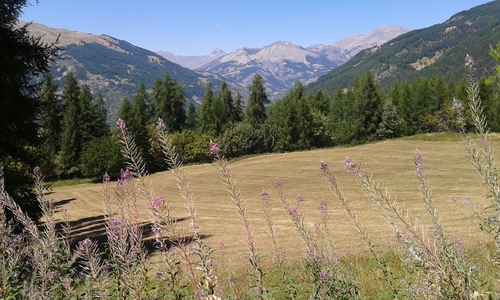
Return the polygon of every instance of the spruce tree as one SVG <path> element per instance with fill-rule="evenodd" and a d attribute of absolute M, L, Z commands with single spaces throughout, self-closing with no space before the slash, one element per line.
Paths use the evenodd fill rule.
<path fill-rule="evenodd" d="M 59 173 L 64 176 L 78 176 L 79 174 L 78 166 L 79 162 L 79 157 L 82 151 L 83 147 L 82 143 L 81 118 L 80 96 L 81 90 L 73 73 L 70 73 L 66 76 L 63 94 L 64 106 L 63 129 L 61 144 L 61 149 L 58 160 Z"/>
<path fill-rule="evenodd" d="M 234 111 L 234 117 L 233 121 L 236 123 L 243 121 L 244 117 L 244 105 L 243 96 L 242 96 L 240 91 L 238 89 L 238 91 L 235 98 L 234 99 L 234 105 L 233 103 Z"/>
<path fill-rule="evenodd" d="M 183 92 L 182 85 L 174 80 L 172 80 L 168 72 L 167 72 L 163 80 L 159 78 L 156 80 L 153 87 L 152 96 L 153 122 L 155 122 L 160 118 L 164 120 L 165 124 L 169 131 L 179 131 L 185 128 L 186 115 L 184 107 L 186 102 L 185 96 Z"/>
<path fill-rule="evenodd" d="M 261 75 L 257 74 L 253 77 L 252 84 L 248 87 L 250 93 L 247 105 L 245 109 L 245 121 L 249 123 L 252 127 L 256 128 L 261 126 L 264 122 L 266 118 L 266 107 L 270 102 L 267 95 L 265 88 L 265 84 L 264 80 Z"/>
<path fill-rule="evenodd" d="M 232 93 L 229 87 L 225 81 L 223 81 L 221 85 L 220 91 L 218 97 L 218 98 L 223 102 L 225 111 L 225 115 L 227 118 L 227 123 L 231 122 L 236 123 L 238 119 L 238 118 L 233 97 L 232 98 Z"/>
<path fill-rule="evenodd" d="M 140 152 L 145 162 L 148 163 L 150 159 L 149 154 L 149 140 L 147 128 L 149 120 L 149 111 L 148 98 L 144 84 L 141 84 L 138 89 L 137 93 L 134 97 L 130 107 L 130 115 L 126 121 L 127 127 L 132 136 L 135 141 L 136 145 Z"/>
<path fill-rule="evenodd" d="M 382 139 L 386 138 L 391 139 L 399 136 L 399 123 L 397 107 L 390 101 L 385 104 L 382 114 L 381 118 L 381 122 L 377 131 L 377 135 Z"/>
<path fill-rule="evenodd" d="M 355 97 L 355 101 L 356 105 L 355 110 L 349 113 L 356 115 L 359 120 L 359 126 L 357 129 L 356 139 L 359 141 L 371 140 L 376 138 L 376 132 L 381 121 L 382 108 L 382 95 L 379 87 L 371 73 L 366 73 L 361 79 L 357 80 L 353 88 L 353 92 Z"/>
<path fill-rule="evenodd" d="M 197 125 L 197 112 L 194 103 L 190 102 L 187 113 L 186 118 L 186 127 L 188 130 L 192 130 L 196 129 Z"/>
<path fill-rule="evenodd" d="M 42 140 L 45 157 L 47 165 L 50 169 L 45 171 L 46 177 L 48 172 L 52 169 L 50 162 L 53 162 L 60 149 L 62 129 L 63 109 L 62 101 L 57 94 L 58 88 L 54 82 L 53 77 L 49 72 L 45 77 L 43 87 L 40 98 L 40 113 L 39 117 L 40 121 L 40 136 Z"/>
<path fill-rule="evenodd" d="M 107 124 L 107 111 L 105 107 L 105 103 L 103 98 L 100 93 L 94 101 L 93 100 L 92 109 L 94 117 L 92 126 L 94 138 L 100 138 L 108 136 L 112 133 L 111 132 L 108 122 Z"/>
<path fill-rule="evenodd" d="M 205 93 L 198 113 L 198 117 L 197 121 L 198 131 L 201 133 L 213 132 L 216 129 L 214 128 L 215 120 L 213 114 L 212 115 L 213 110 L 214 94 L 213 96 L 212 84 L 210 81 L 205 91 Z"/>
<path fill-rule="evenodd" d="M 0 5 L 0 130 L 0 161 L 5 169 L 3 174 L 5 191 L 34 219 L 38 218 L 40 209 L 32 191 L 32 181 L 31 174 L 33 169 L 38 163 L 36 152 L 31 150 L 40 148 L 40 140 L 38 136 L 38 124 L 37 120 L 39 99 L 38 94 L 40 90 L 39 78 L 49 70 L 49 66 L 57 51 L 55 46 L 42 43 L 41 39 L 30 35 L 27 24 L 20 26 L 18 20 L 23 8 L 31 4 L 25 0 L 3 1 Z"/>

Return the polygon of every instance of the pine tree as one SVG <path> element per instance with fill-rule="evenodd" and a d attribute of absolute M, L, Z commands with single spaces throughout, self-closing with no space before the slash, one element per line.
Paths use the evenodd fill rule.
<path fill-rule="evenodd" d="M 225 114 L 228 119 L 227 120 L 228 124 L 230 122 L 236 123 L 238 118 L 232 93 L 227 84 L 224 80 L 221 85 L 221 88 L 218 97 L 223 103 L 224 104 Z"/>
<path fill-rule="evenodd" d="M 92 103 L 92 94 L 90 88 L 85 84 L 81 89 L 79 97 L 79 102 L 78 106 L 80 110 L 79 113 L 79 127 L 77 128 L 80 132 L 81 140 L 81 151 L 83 151 L 94 138 L 94 126 L 95 116 L 94 111 Z"/>
<path fill-rule="evenodd" d="M 186 129 L 191 130 L 192 130 L 196 129 L 197 125 L 197 112 L 194 103 L 190 102 L 189 107 L 188 105 L 188 110 L 186 118 Z"/>
<path fill-rule="evenodd" d="M 226 109 L 225 104 L 221 98 L 217 97 L 213 99 L 212 107 L 211 105 L 210 109 L 210 113 L 212 116 L 213 123 L 212 126 L 215 136 L 218 136 L 224 132 L 224 131 L 229 125 L 231 123 L 230 118 L 227 114 L 227 110 Z"/>
<path fill-rule="evenodd" d="M 316 91 L 313 95 L 310 102 L 311 104 L 311 108 L 318 110 L 321 114 L 327 116 L 330 108 L 330 100 L 327 94 L 321 89 L 317 91 Z"/>
<path fill-rule="evenodd" d="M 377 135 L 381 138 L 386 138 L 391 139 L 399 136 L 399 124 L 397 108 L 390 100 L 385 105 L 381 118 L 382 120 L 377 131 Z"/>
<path fill-rule="evenodd" d="M 265 84 L 264 80 L 261 75 L 257 74 L 253 77 L 252 84 L 248 87 L 250 93 L 247 105 L 245 111 L 245 121 L 249 123 L 252 127 L 256 128 L 262 125 L 266 119 L 266 107 L 270 102 L 268 98 L 267 94 L 265 90 Z"/>
<path fill-rule="evenodd" d="M 215 120 L 213 114 L 212 115 L 213 109 L 213 105 L 214 99 L 211 81 L 207 86 L 198 114 L 197 124 L 199 133 L 203 133 L 212 132 L 216 129 L 214 128 Z"/>
<path fill-rule="evenodd" d="M 269 107 L 269 116 L 266 124 L 269 124 L 271 130 L 274 134 L 275 141 L 274 150 L 282 152 L 285 151 L 304 150 L 312 147 L 314 141 L 312 116 L 310 108 L 305 96 L 304 86 L 300 82 L 296 82 L 289 92 L 286 94 L 284 98 L 276 102 Z"/>
<path fill-rule="evenodd" d="M 37 80 L 32 80 L 40 77 L 49 70 L 50 63 L 56 55 L 57 49 L 54 45 L 47 45 L 41 42 L 40 38 L 31 37 L 28 28 L 29 24 L 20 26 L 18 20 L 23 8 L 30 4 L 27 0 L 11 0 L 0 3 L 0 110 L 1 114 L 0 121 L 0 161 L 4 168 L 4 182 L 5 190 L 32 218 L 37 219 L 40 211 L 35 197 L 33 197 L 31 172 L 38 163 L 36 153 L 31 150 L 39 148 L 40 144 L 38 137 L 38 126 L 37 121 L 40 85 L 36 84 Z"/>
<path fill-rule="evenodd" d="M 93 101 L 92 108 L 94 117 L 93 122 L 92 128 L 94 138 L 100 138 L 108 136 L 112 133 L 107 122 L 107 111 L 105 107 L 105 103 L 103 98 L 101 94 L 99 94 L 94 102 Z"/>
<path fill-rule="evenodd" d="M 168 130 L 172 132 L 175 131 L 179 131 L 185 128 L 186 116 L 184 108 L 186 101 L 182 88 L 182 85 L 174 80 L 172 80 L 168 72 L 167 72 L 163 80 L 159 78 L 156 80 L 153 87 L 152 96 L 153 122 L 159 118 L 163 119 Z"/>
<path fill-rule="evenodd" d="M 63 94 L 64 106 L 63 129 L 61 144 L 61 149 L 58 160 L 59 174 L 67 176 L 78 176 L 79 174 L 78 166 L 79 162 L 79 157 L 83 149 L 82 140 L 82 131 L 80 130 L 81 122 L 81 117 L 80 96 L 81 90 L 73 73 L 70 73 L 66 76 Z"/>
<path fill-rule="evenodd" d="M 137 94 L 135 95 L 130 107 L 130 115 L 126 121 L 127 127 L 132 136 L 135 141 L 136 145 L 140 152 L 145 162 L 148 163 L 150 159 L 149 154 L 149 140 L 147 128 L 150 117 L 149 111 L 148 98 L 144 84 L 141 84 L 138 89 Z"/>
<path fill-rule="evenodd" d="M 244 105 L 243 96 L 242 96 L 240 91 L 238 89 L 238 91 L 235 98 L 234 99 L 234 105 L 233 103 L 234 111 L 234 117 L 233 121 L 236 123 L 243 121 L 244 117 Z"/>
<path fill-rule="evenodd" d="M 356 139 L 360 141 L 376 139 L 376 132 L 381 121 L 382 105 L 382 95 L 379 87 L 371 73 L 367 73 L 359 80 L 357 80 L 353 88 L 353 94 L 354 92 L 356 106 L 355 111 L 351 112 L 359 118 L 359 124 L 360 126 L 356 135 Z"/>
<path fill-rule="evenodd" d="M 132 120 L 132 106 L 130 101 L 126 96 L 122 102 L 118 111 L 118 118 L 122 120 L 126 123 Z"/>
<path fill-rule="evenodd" d="M 63 109 L 62 101 L 57 94 L 58 88 L 53 79 L 53 77 L 49 72 L 45 77 L 45 78 L 40 98 L 40 136 L 42 140 L 47 162 L 53 161 L 60 149 L 62 129 Z M 46 177 L 48 171 L 44 168 Z"/>
<path fill-rule="evenodd" d="M 356 100 L 352 90 L 346 90 L 340 89 L 335 92 L 333 102 L 332 100 L 329 117 L 329 129 L 331 136 L 332 143 L 335 145 L 354 144 L 358 142 L 356 135 L 359 131 L 360 123 L 360 119 L 357 114 Z"/>

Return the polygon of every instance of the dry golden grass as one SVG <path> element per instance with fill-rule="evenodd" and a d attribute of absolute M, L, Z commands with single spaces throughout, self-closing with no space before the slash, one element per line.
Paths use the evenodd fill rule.
<path fill-rule="evenodd" d="M 466 244 L 471 244 L 486 237 L 478 228 L 478 221 L 471 218 L 466 206 L 461 204 L 461 211 L 451 201 L 452 195 L 461 199 L 465 196 L 471 197 L 472 201 L 481 201 L 484 207 L 488 202 L 485 198 L 486 190 L 463 151 L 463 142 L 456 137 L 454 141 L 392 140 L 350 148 L 325 149 L 303 152 L 264 155 L 231 162 L 229 166 L 236 184 L 241 190 L 251 217 L 258 253 L 270 257 L 272 245 L 263 216 L 261 194 L 263 187 L 267 190 L 271 199 L 273 221 L 279 236 L 279 243 L 289 257 L 297 257 L 303 254 L 303 245 L 287 213 L 279 202 L 274 186 L 275 177 L 280 178 L 289 201 L 294 203 L 297 196 L 303 196 L 307 223 L 312 225 L 319 220 L 318 204 L 323 198 L 327 201 L 334 237 L 340 256 L 348 251 L 360 254 L 365 251 L 353 227 L 327 185 L 320 168 L 320 161 L 327 162 L 338 178 L 348 199 L 359 218 L 361 224 L 376 243 L 380 245 L 393 241 L 393 235 L 390 227 L 379 215 L 364 196 L 356 183 L 353 175 L 345 172 L 344 163 L 347 154 L 354 161 L 362 162 L 365 173 L 373 173 L 375 180 L 385 185 L 398 200 L 408 208 L 414 209 L 416 215 L 428 221 L 417 187 L 413 157 L 417 148 L 423 156 L 428 181 L 433 193 L 433 199 L 448 233 L 457 236 Z M 193 191 L 200 229 L 206 243 L 217 249 L 224 243 L 226 260 L 235 265 L 245 253 L 245 236 L 239 219 L 229 197 L 222 184 L 215 163 L 185 167 Z M 76 186 L 56 187 L 51 197 L 62 207 L 66 207 L 74 223 L 75 238 L 104 236 L 103 210 L 100 184 L 85 184 Z M 157 196 L 163 196 L 170 206 L 175 218 L 186 218 L 186 210 L 171 172 L 161 172 L 150 176 L 151 184 Z M 497 149 L 500 145 L 500 137 L 493 135 L 493 146 Z M 186 220 L 178 222 L 178 226 L 188 233 Z M 143 219 L 146 223 L 149 219 L 145 211 Z"/>

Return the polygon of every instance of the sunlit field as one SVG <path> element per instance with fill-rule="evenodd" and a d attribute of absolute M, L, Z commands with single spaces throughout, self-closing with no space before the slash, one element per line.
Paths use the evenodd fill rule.
<path fill-rule="evenodd" d="M 287 213 L 278 198 L 274 186 L 275 179 L 279 178 L 288 199 L 293 205 L 298 195 L 304 199 L 305 219 L 311 227 L 319 220 L 318 205 L 323 198 L 328 204 L 329 221 L 333 231 L 333 236 L 339 255 L 363 255 L 365 250 L 351 222 L 347 218 L 336 197 L 332 194 L 320 168 L 320 161 L 326 162 L 337 176 L 347 197 L 358 217 L 372 239 L 382 248 L 390 245 L 394 237 L 390 227 L 380 216 L 360 190 L 353 175 L 345 171 L 345 159 L 348 155 L 352 160 L 361 162 L 366 173 L 372 173 L 375 180 L 386 187 L 399 203 L 412 210 L 415 216 L 422 216 L 422 224 L 428 222 L 417 186 L 413 157 L 417 149 L 422 155 L 428 182 L 432 190 L 432 197 L 448 234 L 455 235 L 466 244 L 473 244 L 485 238 L 478 225 L 479 221 L 473 218 L 470 209 L 474 203 L 480 202 L 482 207 L 487 205 L 486 190 L 464 153 L 464 145 L 460 135 L 436 134 L 382 142 L 349 148 L 322 149 L 304 152 L 273 154 L 247 158 L 229 163 L 229 167 L 237 186 L 242 192 L 252 224 L 257 251 L 266 258 L 271 256 L 271 242 L 263 215 L 262 196 L 263 188 L 269 193 L 272 210 L 272 220 L 278 235 L 278 242 L 289 257 L 301 258 L 304 254 L 304 245 Z M 193 191 L 200 231 L 203 240 L 214 249 L 220 250 L 233 264 L 244 263 L 242 259 L 246 252 L 245 238 L 240 220 L 232 203 L 220 180 L 220 176 L 215 163 L 184 167 Z M 72 221 L 72 238 L 76 241 L 89 237 L 104 240 L 106 235 L 101 192 L 103 184 L 81 184 L 54 188 L 50 196 L 59 208 L 66 208 Z M 185 204 L 179 193 L 172 173 L 167 171 L 150 175 L 151 185 L 157 196 L 163 196 L 168 203 L 179 228 L 189 234 Z M 500 137 L 492 135 L 493 147 L 500 147 Z M 145 209 L 141 219 L 148 224 L 148 216 Z M 457 204 L 451 200 L 454 196 L 458 199 Z"/>

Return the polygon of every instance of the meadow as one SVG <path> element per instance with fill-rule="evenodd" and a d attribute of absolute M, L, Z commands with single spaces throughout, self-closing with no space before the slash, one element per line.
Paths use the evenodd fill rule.
<path fill-rule="evenodd" d="M 306 226 L 312 230 L 322 221 L 320 202 L 325 201 L 327 205 L 329 233 L 335 245 L 335 254 L 351 268 L 364 298 L 375 299 L 387 297 L 387 286 L 379 283 L 381 277 L 369 252 L 351 220 L 336 196 L 332 192 L 321 168 L 321 162 L 328 163 L 330 171 L 334 172 L 359 223 L 365 230 L 378 254 L 386 258 L 396 274 L 406 267 L 397 253 L 401 250 L 391 227 L 364 194 L 352 173 L 346 171 L 346 156 L 362 163 L 365 172 L 373 173 L 373 178 L 382 185 L 404 208 L 409 210 L 422 228 L 433 227 L 419 191 L 414 158 L 417 150 L 422 156 L 427 179 L 432 192 L 432 198 L 451 243 L 463 244 L 476 260 L 484 262 L 484 252 L 493 255 L 491 237 L 478 226 L 483 221 L 474 215 L 474 209 L 487 207 L 491 201 L 485 197 L 487 189 L 465 155 L 463 134 L 443 133 L 421 135 L 346 148 L 319 149 L 311 151 L 264 155 L 232 161 L 227 164 L 237 188 L 241 190 L 255 243 L 255 252 L 259 254 L 259 268 L 268 268 L 266 282 L 282 281 L 281 276 L 289 276 L 276 271 L 276 249 L 287 263 L 300 271 L 300 262 L 307 258 L 308 247 L 283 204 L 275 187 L 275 181 L 279 179 L 286 197 L 293 207 L 299 198 Z M 251 272 L 247 266 L 248 247 L 242 219 L 221 180 L 217 163 L 182 167 L 190 181 L 201 240 L 213 250 L 212 256 L 219 266 L 219 281 L 228 284 L 230 279 Z M 56 205 L 55 220 L 61 222 L 68 216 L 71 223 L 71 239 L 74 244 L 87 238 L 105 243 L 107 234 L 105 213 L 103 209 L 103 184 L 81 184 L 55 187 L 49 196 Z M 181 197 L 173 170 L 149 175 L 148 179 L 156 196 L 163 196 L 180 235 L 187 236 L 191 234 L 186 200 Z M 152 223 L 148 212 L 149 202 L 140 203 L 140 222 L 144 225 L 145 243 L 153 261 L 162 261 L 162 254 L 154 246 L 154 237 L 150 230 Z M 274 235 L 270 235 L 265 213 L 263 196 L 267 192 Z M 247 287 L 232 287 L 242 293 L 238 297 L 236 292 L 224 294 L 235 299 L 248 297 L 249 292 Z M 493 133 L 490 137 L 493 148 L 500 148 L 500 136 Z M 483 265 L 483 276 L 493 276 L 493 271 Z M 268 299 L 293 298 L 302 299 L 298 297 L 273 296 Z M 409 292 L 410 297 L 418 298 L 417 293 Z M 276 241 L 278 250 L 272 246 Z"/>
<path fill-rule="evenodd" d="M 426 299 L 496 299 L 500 290 L 497 277 L 500 258 L 500 177 L 496 168 L 494 150 L 500 148 L 500 135 L 489 133 L 482 112 L 477 83 L 470 77 L 468 91 L 468 117 L 474 123 L 476 134 L 465 134 L 464 106 L 457 100 L 453 101 L 452 108 L 463 133 L 427 134 L 350 147 L 256 156 L 233 161 L 225 159 L 220 146 L 210 140 L 207 150 L 215 161 L 205 165 L 183 166 L 162 119 L 158 120 L 155 133 L 171 171 L 149 174 L 124 121 L 118 119 L 116 127 L 128 167 L 116 182 L 105 176 L 102 184 L 57 185 L 50 191 L 46 190 L 42 171 L 37 166 L 33 171 L 35 191 L 43 214 L 41 225 L 32 222 L 4 190 L 2 165 L 0 163 L 0 235 L 2 246 L 0 252 L 0 296 L 4 298 L 63 299 Z M 6 219 L 5 209 L 13 213 L 18 224 Z M 467 56 L 466 66 L 472 72 L 473 60 Z"/>
<path fill-rule="evenodd" d="M 478 235 L 483 236 L 478 226 L 478 221 L 471 218 L 465 204 L 458 206 L 452 201 L 453 195 L 461 199 L 469 196 L 471 202 L 477 201 L 487 206 L 485 187 L 464 154 L 462 136 L 458 134 L 434 134 L 381 142 L 349 148 L 337 148 L 258 156 L 230 162 L 228 166 L 238 187 L 242 192 L 254 230 L 258 252 L 270 257 L 271 243 L 263 213 L 262 189 L 269 193 L 273 219 L 281 246 L 291 255 L 301 259 L 304 247 L 303 242 L 297 235 L 293 222 L 279 200 L 274 187 L 275 178 L 280 178 L 287 197 L 293 203 L 298 196 L 302 197 L 307 222 L 312 227 L 319 219 L 318 205 L 322 199 L 327 200 L 335 241 L 340 253 L 354 253 L 361 254 L 365 251 L 350 220 L 346 216 L 336 197 L 331 192 L 320 168 L 320 161 L 327 162 L 336 173 L 349 201 L 358 215 L 361 224 L 367 227 L 372 238 L 379 244 L 394 242 L 394 235 L 355 182 L 356 178 L 345 170 L 345 157 L 348 156 L 363 163 L 365 171 L 373 173 L 375 179 L 386 186 L 407 208 L 412 209 L 426 221 L 422 200 L 418 193 L 413 157 L 417 148 L 424 157 L 428 179 L 437 209 L 442 212 L 443 223 L 450 232 L 458 236 L 469 244 L 477 242 Z M 220 179 L 216 164 L 204 164 L 184 167 L 191 182 L 201 235 L 206 243 L 216 250 L 223 244 L 226 257 L 237 264 L 245 253 L 244 234 L 239 217 Z M 98 238 L 105 236 L 105 226 L 103 214 L 102 184 L 82 184 L 54 188 L 50 196 L 59 208 L 66 208 L 73 225 L 73 239 Z M 179 226 L 188 234 L 187 215 L 185 202 L 179 194 L 174 176 L 171 171 L 150 174 L 151 186 L 158 196 L 163 196 Z M 143 203 L 141 221 L 149 223 L 148 203 Z M 500 148 L 500 136 L 494 135 L 492 140 L 494 147 Z M 61 221 L 62 217 L 59 211 L 54 217 Z"/>

